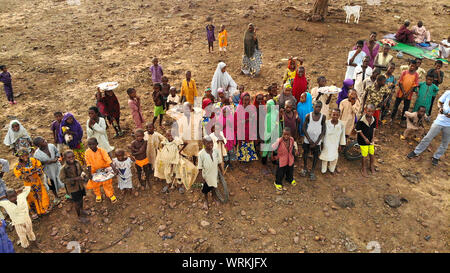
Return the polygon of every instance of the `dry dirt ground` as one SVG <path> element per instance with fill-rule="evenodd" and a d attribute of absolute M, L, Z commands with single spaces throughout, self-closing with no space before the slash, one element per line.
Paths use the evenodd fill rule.
<path fill-rule="evenodd" d="M 280 82 L 287 64 L 280 60 L 291 55 L 303 57 L 310 85 L 314 87 L 317 76 L 324 75 L 339 86 L 343 79 L 347 53 L 357 39 L 366 39 L 372 29 L 381 36 L 395 31 L 404 19 L 422 20 L 437 41 L 449 34 L 449 9 L 444 0 L 413 2 L 405 0 L 384 1 L 382 6 L 369 7 L 362 1 L 353 1 L 364 6 L 359 25 L 344 23 L 345 15 L 341 7 L 348 1 L 332 1 L 326 23 L 310 23 L 303 19 L 314 1 L 258 1 L 254 0 L 208 1 L 153 1 L 81 0 L 80 6 L 69 6 L 65 1 L 50 0 L 32 1 L 2 0 L 0 15 L 0 62 L 7 65 L 13 76 L 14 91 L 19 94 L 17 106 L 10 107 L 2 96 L 0 126 L 5 127 L 14 116 L 21 121 L 33 136 L 41 135 L 51 139 L 49 127 L 55 110 L 72 112 L 84 127 L 86 122 L 88 107 L 94 104 L 95 85 L 104 81 L 118 81 L 121 85 L 116 91 L 122 106 L 122 123 L 128 132 L 125 138 L 111 140 L 115 147 L 125 147 L 131 140 L 130 131 L 133 125 L 126 103 L 126 88 L 136 87 L 143 100 L 143 109 L 148 120 L 152 118 L 151 79 L 147 71 L 152 58 L 158 56 L 172 85 L 179 86 L 186 70 L 191 70 L 200 90 L 208 86 L 219 60 L 225 61 L 233 78 L 253 93 L 261 90 L 273 81 Z M 409 144 L 399 139 L 400 125 L 382 127 L 376 155 L 380 172 L 368 179 L 362 179 L 359 173 L 360 162 L 350 162 L 340 158 L 341 174 L 335 177 L 318 175 L 318 180 L 313 183 L 296 175 L 299 186 L 290 187 L 282 194 L 277 194 L 273 186 L 273 176 L 262 175 L 260 162 L 238 165 L 226 176 L 232 193 L 228 204 L 214 204 L 208 213 L 200 209 L 202 195 L 198 187 L 182 195 L 178 192 L 160 193 L 163 183 L 155 183 L 151 191 L 126 200 L 119 194 L 119 202 L 113 206 L 107 201 L 97 206 L 91 196 L 86 204 L 92 212 L 90 225 L 82 225 L 77 222 L 68 202 L 52 209 L 51 213 L 34 222 L 39 245 L 27 252 L 66 252 L 67 241 L 80 241 L 82 251 L 99 252 L 345 252 L 349 251 L 368 252 L 367 245 L 370 241 L 378 241 L 382 252 L 449 252 L 450 224 L 450 194 L 448 152 L 437 168 L 430 164 L 431 153 L 427 151 L 417 160 L 408 161 L 405 156 L 415 143 Z M 239 74 L 243 48 L 242 39 L 248 22 L 256 24 L 264 61 L 261 77 L 250 79 Z M 207 53 L 205 27 L 210 19 L 217 27 L 225 23 L 229 33 L 229 53 L 221 58 L 216 49 L 212 55 Z M 384 203 L 385 194 L 394 194 L 408 200 L 395 210 Z M 338 206 L 334 200 L 345 195 L 353 200 L 355 207 L 344 209 Z M 413 174 L 418 173 L 419 181 L 412 184 L 401 175 L 400 168 Z M 21 183 L 9 173 L 5 177 L 9 187 L 19 188 Z M 8 159 L 13 166 L 17 161 L 3 146 L 0 156 Z M 446 79 L 441 89 L 448 86 L 449 69 L 445 66 Z M 433 61 L 425 60 L 423 66 L 427 70 L 432 67 Z M 432 144 L 433 152 L 441 140 L 439 136 Z M 10 231 L 10 237 L 16 242 L 17 235 Z M 202 226 L 200 221 L 207 221 L 210 225 Z M 404 64 L 405 60 L 396 60 L 397 64 Z M 174 238 L 162 240 L 169 234 Z M 2 139 L 6 132 L 4 128 L 1 132 Z"/>

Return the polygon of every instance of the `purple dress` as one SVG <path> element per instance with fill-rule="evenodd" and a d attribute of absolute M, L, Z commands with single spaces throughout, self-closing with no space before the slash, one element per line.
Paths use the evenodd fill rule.
<path fill-rule="evenodd" d="M 79 149 L 79 144 L 82 142 L 83 132 L 81 125 L 79 123 L 71 113 L 66 113 L 63 118 L 60 125 L 58 136 L 58 141 L 59 141 L 66 144 L 72 149 Z M 73 139 L 68 143 L 66 143 L 62 129 L 65 126 L 69 127 L 69 130 L 73 132 Z M 69 124 L 65 121 L 70 117 L 74 118 L 72 124 Z"/>
<path fill-rule="evenodd" d="M 0 220 L 2 223 L 2 224 L 0 228 L 0 253 L 15 253 L 13 245 L 7 234 L 6 229 L 6 224 L 5 220 Z"/>
<path fill-rule="evenodd" d="M 157 66 L 152 65 L 150 68 L 150 70 L 152 74 L 152 80 L 153 84 L 156 83 L 161 83 L 162 81 L 163 71 L 162 67 L 158 64 Z"/>
<path fill-rule="evenodd" d="M 208 25 L 206 26 L 207 38 L 208 42 L 212 43 L 213 42 L 215 41 L 214 30 L 215 29 L 214 25 Z M 210 31 L 209 26 L 212 26 L 212 28 Z"/>
<path fill-rule="evenodd" d="M 0 73 L 0 82 L 3 82 L 4 86 L 4 88 L 8 101 L 14 101 L 13 93 L 12 82 L 11 74 L 8 72 L 4 72 Z"/>

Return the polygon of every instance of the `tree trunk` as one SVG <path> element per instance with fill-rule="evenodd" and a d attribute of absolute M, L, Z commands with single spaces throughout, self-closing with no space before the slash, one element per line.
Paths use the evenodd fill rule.
<path fill-rule="evenodd" d="M 311 15 L 309 19 L 312 21 L 324 21 L 325 18 L 327 14 L 328 4 L 328 0 L 315 0 L 312 11 L 311 10 Z"/>

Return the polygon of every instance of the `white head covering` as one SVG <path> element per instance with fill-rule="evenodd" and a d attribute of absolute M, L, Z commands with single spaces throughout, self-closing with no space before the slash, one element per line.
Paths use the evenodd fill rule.
<path fill-rule="evenodd" d="M 227 65 L 223 62 L 219 62 L 217 66 L 216 70 L 212 79 L 211 86 L 212 95 L 217 99 L 218 97 L 217 92 L 219 88 L 223 88 L 226 98 L 230 97 L 230 94 L 234 94 L 237 89 L 237 85 L 232 78 L 228 73 L 229 72 L 222 72 L 222 69 Z M 228 91 L 227 89 L 228 86 Z"/>
<path fill-rule="evenodd" d="M 8 146 L 10 146 L 14 144 L 18 139 L 22 137 L 26 137 L 30 138 L 30 137 L 27 131 L 21 124 L 18 120 L 12 120 L 9 125 L 8 131 L 7 134 L 4 139 L 4 144 Z M 17 132 L 13 131 L 12 126 L 12 125 L 16 123 L 19 124 L 19 129 Z"/>

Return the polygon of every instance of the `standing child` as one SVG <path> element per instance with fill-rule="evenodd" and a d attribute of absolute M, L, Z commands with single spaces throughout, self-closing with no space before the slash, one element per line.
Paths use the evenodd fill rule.
<path fill-rule="evenodd" d="M 96 137 L 92 137 L 88 139 L 88 146 L 89 148 L 86 152 L 86 157 L 87 169 L 89 180 L 86 186 L 86 189 L 92 189 L 96 197 L 96 202 L 98 203 L 102 202 L 101 188 L 102 186 L 106 195 L 110 199 L 112 203 L 116 203 L 117 199 L 115 195 L 112 183 L 112 179 L 102 182 L 94 182 L 91 176 L 99 170 L 110 167 L 112 162 L 111 158 L 105 150 L 99 147 Z"/>
<path fill-rule="evenodd" d="M 338 159 L 339 153 L 341 150 L 342 146 L 346 145 L 345 132 L 345 126 L 342 121 L 339 120 L 340 114 L 340 109 L 333 109 L 331 116 L 331 120 L 326 120 L 326 133 L 324 137 L 324 141 L 323 150 L 321 153 L 319 158 L 322 160 L 322 167 L 321 171 L 323 174 L 326 173 L 327 169 L 329 170 L 331 174 L 334 174 L 336 167 Z"/>
<path fill-rule="evenodd" d="M 208 50 L 210 54 L 211 52 L 212 50 L 213 52 L 213 42 L 215 41 L 214 30 L 215 29 L 214 25 L 210 24 L 209 23 L 206 27 L 206 32 L 208 44 Z"/>
<path fill-rule="evenodd" d="M 155 83 L 153 87 L 154 90 L 152 95 L 154 102 L 154 112 L 153 125 L 159 116 L 160 120 L 159 125 L 162 126 L 162 122 L 164 114 L 165 114 L 164 107 L 164 100 L 163 96 L 161 92 L 163 86 L 159 83 Z"/>
<path fill-rule="evenodd" d="M 169 95 L 167 100 L 168 108 L 169 109 L 170 109 L 172 105 L 178 105 L 180 102 L 180 98 L 177 94 L 177 92 L 176 87 L 171 87 L 169 91 L 170 94 Z"/>
<path fill-rule="evenodd" d="M 368 177 L 367 169 L 369 165 L 372 173 L 376 172 L 375 171 L 374 145 L 374 142 L 376 126 L 375 118 L 373 116 L 376 107 L 372 104 L 368 104 L 365 108 L 365 113 L 357 123 L 356 128 L 358 134 L 357 141 L 360 147 L 362 156 L 362 167 L 361 172 L 363 177 Z M 370 163 L 367 162 L 367 157 L 369 154 Z"/>
<path fill-rule="evenodd" d="M 231 159 L 235 160 L 236 156 L 234 152 L 234 148 L 236 144 L 236 140 L 234 134 L 235 134 L 234 121 L 233 111 L 231 106 L 224 106 L 221 110 L 221 114 L 220 114 L 218 122 L 221 126 L 223 134 L 226 139 L 225 147 L 227 151 L 227 155 L 224 159 L 226 167 L 232 168 L 231 163 Z"/>
<path fill-rule="evenodd" d="M 16 104 L 16 102 L 14 99 L 11 74 L 7 71 L 7 67 L 4 65 L 0 65 L 0 70 L 2 70 L 2 72 L 0 74 L 0 82 L 2 82 L 4 86 L 4 90 L 6 94 L 9 104 Z"/>
<path fill-rule="evenodd" d="M 168 110 L 168 105 L 167 103 L 168 97 L 170 93 L 170 87 L 171 87 L 169 83 L 168 82 L 168 78 L 165 76 L 163 76 L 162 79 L 161 89 L 161 93 L 163 97 L 163 102 L 164 110 Z"/>
<path fill-rule="evenodd" d="M 114 150 L 114 147 L 109 144 L 107 132 L 107 127 L 106 122 L 104 118 L 100 117 L 100 113 L 97 107 L 94 106 L 89 108 L 89 118 L 86 125 L 87 131 L 87 139 L 92 137 L 96 139 L 97 145 L 108 153 Z"/>
<path fill-rule="evenodd" d="M 222 123 L 218 122 L 212 126 L 211 131 L 212 131 L 210 135 L 208 136 L 212 139 L 213 143 L 213 148 L 218 151 L 222 162 L 221 163 L 223 169 L 224 167 L 224 162 L 223 164 L 224 159 L 228 157 L 227 151 L 226 147 L 227 141 L 223 133 L 223 129 L 221 124 Z"/>
<path fill-rule="evenodd" d="M 6 211 L 11 219 L 16 231 L 20 241 L 20 243 L 23 248 L 27 248 L 29 244 L 28 240 L 35 241 L 36 237 L 33 231 L 32 224 L 29 214 L 29 208 L 27 202 L 27 197 L 30 193 L 31 189 L 31 186 L 25 186 L 20 194 L 17 194 L 15 190 L 8 190 L 6 194 L 7 200 L 0 201 L 0 207 L 3 207 Z"/>
<path fill-rule="evenodd" d="M 404 103 L 401 117 L 403 122 L 405 120 L 404 113 L 409 110 L 411 100 L 414 90 L 418 85 L 419 74 L 416 71 L 416 61 L 412 60 L 408 71 L 403 71 L 400 77 L 398 86 L 399 86 L 397 93 L 393 110 L 392 109 L 391 119 L 394 120 L 398 110 L 398 108 L 402 101 Z"/>
<path fill-rule="evenodd" d="M 166 133 L 166 139 L 161 143 L 163 147 L 160 152 L 159 161 L 155 164 L 162 164 L 164 172 L 160 178 L 164 178 L 167 184 L 162 190 L 163 193 L 167 193 L 169 189 L 169 185 L 171 185 L 171 189 L 175 189 L 175 180 L 177 180 L 177 184 L 179 188 L 180 193 L 184 193 L 181 180 L 178 177 L 178 170 L 180 162 L 180 154 L 185 146 L 180 138 L 176 137 L 174 138 L 170 129 Z M 181 149 L 178 146 L 183 145 Z"/>
<path fill-rule="evenodd" d="M 54 142 L 60 154 L 61 155 L 62 155 L 63 149 L 63 138 L 62 140 L 59 136 L 59 133 L 63 116 L 62 112 L 57 111 L 57 112 L 54 113 L 54 118 L 56 119 L 52 122 L 51 126 L 51 130 L 53 135 Z"/>
<path fill-rule="evenodd" d="M 145 123 L 142 113 L 140 97 L 138 95 L 137 97 L 137 92 L 134 88 L 130 88 L 126 90 L 129 97 L 128 104 L 128 105 L 131 111 L 132 116 L 135 124 L 137 128 L 143 128 L 143 124 Z"/>
<path fill-rule="evenodd" d="M 307 166 L 308 156 L 311 151 L 313 155 L 313 161 L 311 170 L 309 172 L 310 180 L 317 180 L 314 171 L 319 157 L 322 140 L 326 132 L 326 117 L 321 113 L 322 103 L 321 101 L 317 101 L 314 106 L 314 111 L 306 115 L 304 125 L 302 129 L 305 136 L 303 146 L 304 154 L 303 152 L 304 168 L 301 174 L 306 176 L 308 172 Z"/>
<path fill-rule="evenodd" d="M 224 54 L 227 50 L 227 42 L 228 34 L 226 28 L 225 30 L 225 25 L 222 24 L 221 27 L 220 31 L 218 35 L 219 47 L 219 52 L 222 52 L 223 50 Z"/>
<path fill-rule="evenodd" d="M 240 85 L 238 88 L 238 91 L 234 94 L 232 96 L 232 101 L 235 107 L 237 107 L 237 105 L 239 105 L 241 95 L 244 93 L 244 89 L 245 89 L 244 85 Z"/>
<path fill-rule="evenodd" d="M 434 68 L 430 69 L 427 73 L 427 75 L 429 75 L 433 77 L 433 82 L 438 88 L 440 84 L 442 84 L 444 77 L 444 73 L 441 69 L 443 65 L 443 63 L 441 60 L 437 60 L 435 63 L 435 64 Z M 435 96 L 433 96 L 431 102 L 431 106 L 427 113 L 429 117 L 430 115 L 431 117 L 431 113 L 434 101 L 435 101 Z"/>
<path fill-rule="evenodd" d="M 340 112 L 340 119 L 345 125 L 345 133 L 346 137 L 348 137 L 353 134 L 353 132 L 360 110 L 361 104 L 359 99 L 358 98 L 356 90 L 352 89 L 349 92 L 348 97 L 342 101 L 341 102 L 339 106 Z"/>
<path fill-rule="evenodd" d="M 45 181 L 49 188 L 53 193 L 55 197 L 54 201 L 53 201 L 55 205 L 59 205 L 60 201 L 58 194 L 60 189 L 64 188 L 64 184 L 60 181 L 59 175 L 62 167 L 59 161 L 60 156 L 59 152 L 56 147 L 52 144 L 47 142 L 44 138 L 38 136 L 34 138 L 34 145 L 39 148 L 34 152 L 34 157 L 41 162 L 47 181 Z"/>
<path fill-rule="evenodd" d="M 297 112 L 294 108 L 292 100 L 287 100 L 285 103 L 285 107 L 281 110 L 283 123 L 283 128 L 289 128 L 291 133 L 290 133 L 293 138 L 296 139 L 297 137 L 297 130 L 298 124 L 300 121 Z"/>
<path fill-rule="evenodd" d="M 61 170 L 60 175 L 60 179 L 65 185 L 68 194 L 70 194 L 72 202 L 80 222 L 86 224 L 90 222 L 86 217 L 90 214 L 85 210 L 83 208 L 83 198 L 86 194 L 84 184 L 86 181 L 87 176 L 82 166 L 78 160 L 76 160 L 73 151 L 67 150 L 64 154 L 64 159 L 65 163 Z"/>
<path fill-rule="evenodd" d="M 416 137 L 415 140 L 419 142 L 425 131 L 423 123 L 426 116 L 426 109 L 424 106 L 420 106 L 417 111 L 412 113 L 408 111 L 406 112 L 405 113 L 407 123 L 407 127 L 404 132 L 400 137 L 403 140 L 408 139 L 411 137 Z"/>
<path fill-rule="evenodd" d="M 431 109 L 433 99 L 437 94 L 439 90 L 439 89 L 433 82 L 433 78 L 430 74 L 426 76 L 426 81 L 424 82 L 420 82 L 419 85 L 417 94 L 417 98 L 414 105 L 413 112 L 414 112 L 418 111 L 419 107 L 423 106 L 427 109 L 426 110 L 427 113 L 431 113 L 430 109 Z"/>
<path fill-rule="evenodd" d="M 147 145 L 146 154 L 152 169 L 154 170 L 156 168 L 155 163 L 155 161 L 157 154 L 162 142 L 163 142 L 167 139 L 164 136 L 154 130 L 154 125 L 151 123 L 147 123 L 146 127 L 146 131 L 144 134 L 144 140 L 148 141 L 147 142 Z"/>
<path fill-rule="evenodd" d="M 130 146 L 131 154 L 135 159 L 135 166 L 137 170 L 138 179 L 141 185 L 141 190 L 143 190 L 150 187 L 150 183 L 151 167 L 149 160 L 147 156 L 147 142 L 144 138 L 144 129 L 136 129 L 135 132 L 135 139 Z M 145 182 L 142 178 L 142 169 L 145 174 Z"/>
<path fill-rule="evenodd" d="M 198 158 L 198 168 L 204 181 L 202 191 L 205 196 L 204 210 L 208 210 L 209 206 L 208 201 L 208 193 L 217 188 L 219 171 L 224 172 L 222 165 L 222 159 L 217 149 L 214 149 L 213 141 L 210 136 L 205 136 L 203 139 L 204 150 L 203 148 L 199 153 Z"/>
<path fill-rule="evenodd" d="M 158 58 L 154 57 L 152 61 L 153 65 L 153 66 L 150 67 L 150 73 L 152 77 L 152 82 L 153 84 L 162 82 L 162 76 L 164 75 L 163 71 L 162 66 L 158 64 Z"/>
<path fill-rule="evenodd" d="M 283 188 L 282 183 L 284 178 L 286 177 L 287 182 L 294 186 L 297 184 L 293 176 L 294 170 L 294 163 L 295 159 L 294 155 L 298 156 L 300 154 L 296 148 L 295 141 L 293 137 L 291 137 L 291 130 L 288 126 L 283 129 L 283 134 L 281 138 L 278 138 L 276 142 L 272 144 L 273 150 L 277 152 L 277 156 L 271 158 L 273 162 L 273 160 L 278 160 L 278 164 L 276 174 L 276 180 L 274 184 L 277 190 L 282 190 Z"/>
<path fill-rule="evenodd" d="M 37 219 L 39 215 L 43 215 L 48 212 L 49 204 L 49 199 L 46 188 L 43 183 L 41 179 L 42 173 L 43 175 L 42 165 L 40 161 L 30 156 L 29 150 L 22 148 L 16 153 L 19 158 L 19 162 L 14 169 L 14 175 L 23 181 L 25 187 L 30 186 L 32 190 L 28 197 L 25 199 L 28 201 L 28 205 L 32 208 L 34 212 L 32 216 L 33 219 Z"/>
<path fill-rule="evenodd" d="M 102 96 L 100 101 L 103 102 L 104 106 L 105 106 L 104 111 L 107 119 L 110 125 L 112 125 L 116 133 L 114 137 L 118 137 L 123 136 L 123 133 L 120 126 L 120 106 L 119 102 L 117 98 L 112 90 L 105 90 L 104 92 L 104 96 Z M 99 88 L 97 92 L 101 92 Z"/>
<path fill-rule="evenodd" d="M 125 151 L 122 149 L 116 149 L 115 152 L 116 158 L 111 159 L 113 163 L 112 165 L 117 175 L 118 184 L 118 188 L 125 194 L 129 194 L 131 195 L 133 187 L 132 180 L 132 171 L 131 169 L 134 159 L 126 155 Z"/>

